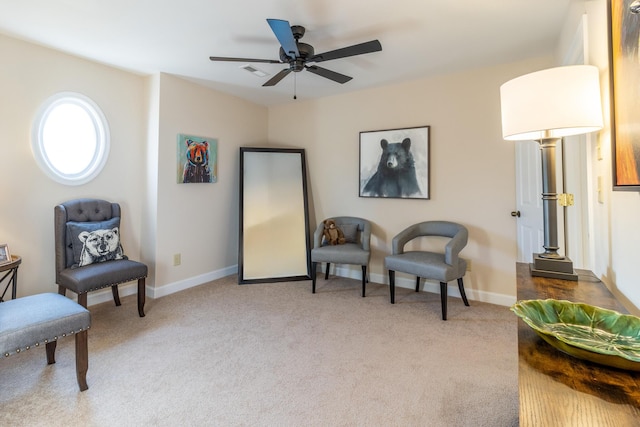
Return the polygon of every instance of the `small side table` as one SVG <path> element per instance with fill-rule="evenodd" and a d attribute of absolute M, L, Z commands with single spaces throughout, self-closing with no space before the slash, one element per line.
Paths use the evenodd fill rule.
<path fill-rule="evenodd" d="M 16 299 L 18 267 L 21 263 L 21 257 L 19 256 L 11 255 L 12 261 L 6 264 L 0 265 L 0 274 L 4 273 L 0 279 L 0 287 L 5 280 L 8 280 L 3 292 L 0 298 L 0 302 L 4 302 L 4 298 L 10 286 L 12 286 L 11 299 Z"/>

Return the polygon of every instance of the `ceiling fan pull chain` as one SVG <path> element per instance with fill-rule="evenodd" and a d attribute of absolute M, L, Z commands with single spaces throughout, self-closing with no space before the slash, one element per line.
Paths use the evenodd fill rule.
<path fill-rule="evenodd" d="M 297 98 L 297 75 L 298 74 L 294 73 L 294 94 L 293 99 L 296 100 Z"/>

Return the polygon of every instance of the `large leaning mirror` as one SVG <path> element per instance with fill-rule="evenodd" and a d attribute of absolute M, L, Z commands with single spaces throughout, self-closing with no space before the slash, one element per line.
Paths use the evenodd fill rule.
<path fill-rule="evenodd" d="M 305 158 L 304 149 L 253 148 L 240 147 L 240 216 L 238 278 L 240 284 L 310 279 L 310 246 Z"/>

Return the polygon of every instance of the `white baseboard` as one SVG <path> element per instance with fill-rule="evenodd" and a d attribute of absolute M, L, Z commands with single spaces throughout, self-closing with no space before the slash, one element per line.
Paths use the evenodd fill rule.
<path fill-rule="evenodd" d="M 153 299 L 159 298 L 237 273 L 238 265 L 233 265 L 225 268 L 164 285 L 158 288 L 146 287 L 146 296 Z M 505 306 L 512 306 L 517 299 L 513 296 L 465 288 L 465 292 L 468 300 L 483 302 Z M 110 287 L 103 290 L 89 293 L 88 302 L 89 306 L 113 300 Z M 361 268 L 354 269 L 343 266 L 334 266 L 333 274 L 338 276 L 361 280 Z M 119 296 L 135 295 L 137 291 L 137 283 L 133 282 L 126 285 L 119 285 Z M 396 276 L 396 286 L 413 290 L 415 286 L 415 279 Z M 440 294 L 440 288 L 438 283 L 424 280 L 422 291 Z M 369 280 L 373 283 L 388 284 L 388 277 L 385 275 L 369 273 Z M 454 297 L 461 298 L 457 284 L 449 284 L 448 289 L 448 295 Z M 324 272 L 325 263 L 321 271 Z"/>
<path fill-rule="evenodd" d="M 151 298 L 159 298 L 165 296 L 203 284 L 224 277 L 234 274 L 237 274 L 238 268 L 236 264 L 225 268 L 189 278 L 176 282 L 170 283 L 160 287 L 147 289 L 147 295 Z"/>
<path fill-rule="evenodd" d="M 170 283 L 157 288 L 146 286 L 146 296 L 153 299 L 158 298 L 184 290 L 233 274 L 237 274 L 237 265 L 235 265 L 176 282 Z M 113 299 L 111 288 L 106 288 L 99 291 L 89 292 L 87 304 L 89 306 L 114 300 Z M 121 297 L 137 294 L 137 282 L 130 283 L 117 286 Z"/>
<path fill-rule="evenodd" d="M 470 289 L 465 286 L 465 294 L 469 300 L 489 303 L 504 306 L 511 306 L 516 302 L 516 298 L 513 296 L 489 292 Z M 333 273 L 338 276 L 361 280 L 361 269 L 339 266 L 335 266 L 337 267 Z M 396 275 L 395 283 L 397 287 L 411 289 L 415 289 L 415 279 L 410 279 Z M 423 287 L 422 291 L 440 294 L 440 287 L 439 283 L 425 280 L 422 285 Z M 389 285 L 388 276 L 379 274 L 373 274 L 369 273 L 369 282 Z M 456 282 L 452 282 L 448 287 L 448 296 L 460 298 L 461 296 Z"/>

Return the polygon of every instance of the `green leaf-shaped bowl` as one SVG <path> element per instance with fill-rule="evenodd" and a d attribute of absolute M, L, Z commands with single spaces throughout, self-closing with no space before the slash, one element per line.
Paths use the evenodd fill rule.
<path fill-rule="evenodd" d="M 628 370 L 640 371 L 640 318 L 589 305 L 562 300 L 548 299 L 544 300 L 522 300 L 512 306 L 511 310 L 533 329 L 541 338 L 556 348 L 574 357 L 605 365 Z"/>

